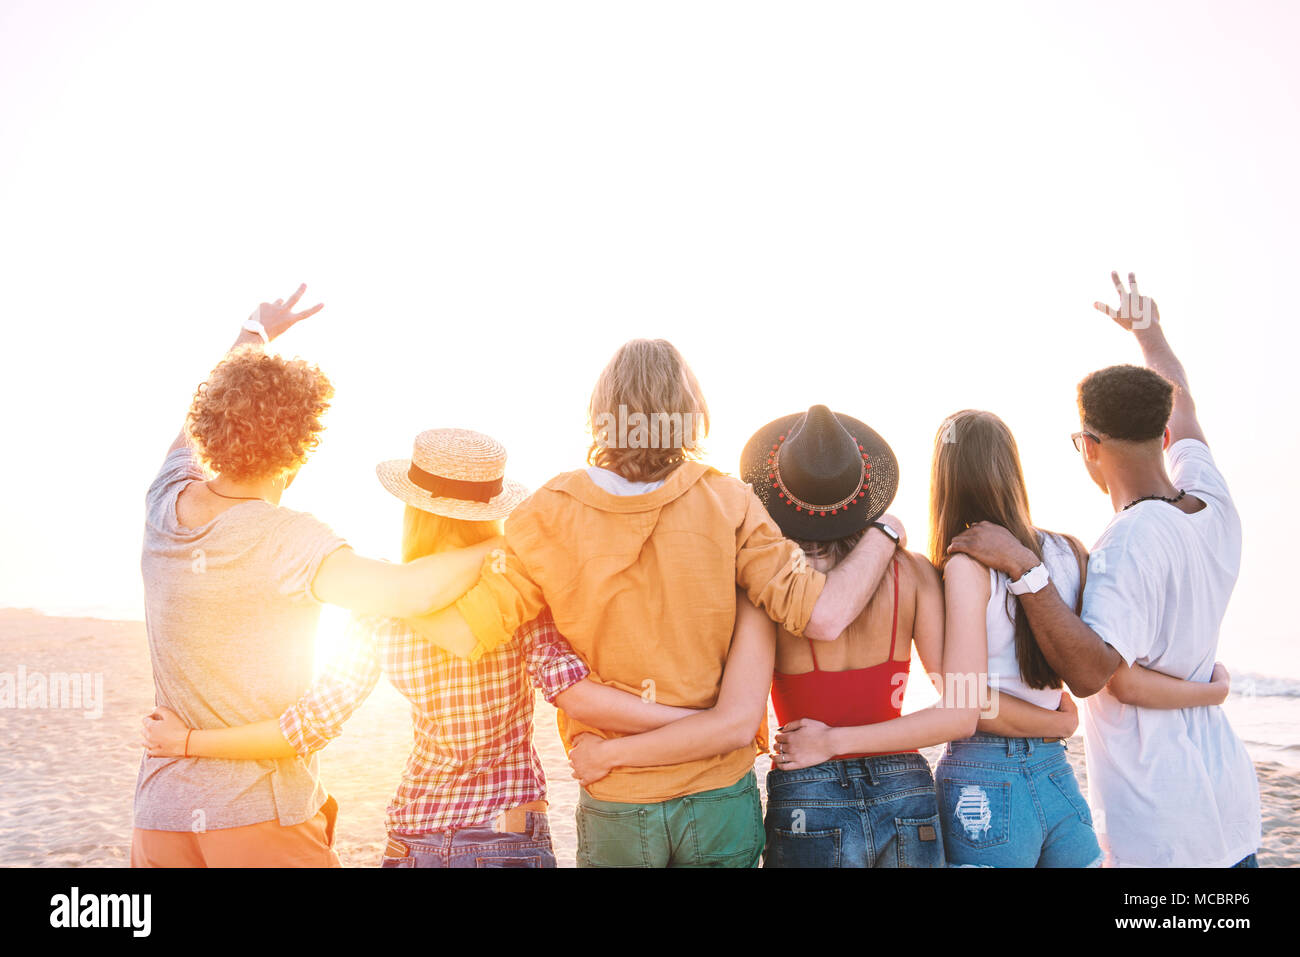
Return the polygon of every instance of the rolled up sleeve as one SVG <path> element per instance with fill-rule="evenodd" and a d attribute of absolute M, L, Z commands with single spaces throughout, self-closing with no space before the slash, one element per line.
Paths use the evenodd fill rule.
<path fill-rule="evenodd" d="M 751 490 L 744 520 L 737 532 L 736 581 L 752 602 L 794 635 L 801 636 L 826 583 L 826 576 L 813 568 L 798 545 L 784 536 Z"/>
<path fill-rule="evenodd" d="M 537 618 L 546 607 L 542 590 L 527 570 L 521 558 L 512 545 L 512 528 L 507 526 L 507 546 L 503 556 L 500 552 L 486 556 L 480 581 L 454 605 L 467 623 L 478 642 L 469 660 L 475 661 L 484 654 L 508 642 L 522 625 Z"/>
<path fill-rule="evenodd" d="M 541 691 L 546 700 L 553 704 L 557 696 L 589 676 L 591 670 L 559 632 L 548 609 L 536 619 L 523 627 L 518 636 L 524 643 L 527 667 L 532 684 Z"/>

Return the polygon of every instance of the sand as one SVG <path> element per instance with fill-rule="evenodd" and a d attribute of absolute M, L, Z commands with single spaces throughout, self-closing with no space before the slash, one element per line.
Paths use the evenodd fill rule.
<path fill-rule="evenodd" d="M 76 673 L 102 676 L 101 708 L 51 708 L 2 709 L 0 717 L 0 866 L 125 866 L 128 861 L 133 793 L 139 761 L 139 721 L 153 706 L 153 691 L 143 623 L 48 617 L 27 611 L 0 610 L 0 672 L 15 673 L 20 666 L 30 674 Z M 406 758 L 411 734 L 405 699 L 383 682 L 321 758 L 323 780 L 340 804 L 337 844 L 344 866 L 375 866 L 384 844 L 384 810 Z M 1257 761 L 1263 816 L 1262 866 L 1300 865 L 1300 770 Z M 555 710 L 538 698 L 536 737 L 550 783 L 552 833 L 560 866 L 574 866 L 576 846 L 574 811 L 578 794 L 555 729 Z M 1086 791 L 1082 739 L 1070 741 L 1070 758 Z M 761 784 L 770 761 L 760 756 L 755 765 Z M 938 760 L 939 748 L 925 751 L 932 764 Z"/>

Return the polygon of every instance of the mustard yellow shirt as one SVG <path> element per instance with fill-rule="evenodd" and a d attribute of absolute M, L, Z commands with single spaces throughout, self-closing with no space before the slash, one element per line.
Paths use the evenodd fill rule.
<path fill-rule="evenodd" d="M 641 495 L 616 495 L 599 488 L 583 469 L 557 476 L 516 509 L 507 522 L 505 567 L 488 559 L 481 581 L 456 604 L 486 652 L 509 639 L 516 629 L 549 606 L 559 629 L 602 683 L 673 706 L 708 708 L 715 704 L 735 622 L 736 586 L 792 634 L 801 635 L 825 582 L 794 543 L 785 539 L 749 486 L 700 463 L 679 465 L 659 489 Z M 667 767 L 618 769 L 588 789 L 599 800 L 650 803 L 731 785 L 751 769 L 756 749 L 751 745 L 724 755 Z M 567 749 L 582 731 L 598 732 L 560 712 L 560 731 Z"/>

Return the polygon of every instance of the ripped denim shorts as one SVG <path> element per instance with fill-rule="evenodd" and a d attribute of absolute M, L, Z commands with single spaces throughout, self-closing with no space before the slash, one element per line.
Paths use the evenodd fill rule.
<path fill-rule="evenodd" d="M 1067 758 L 1064 742 L 1039 738 L 1010 738 L 988 734 L 977 734 L 967 739 L 949 743 L 937 766 L 935 776 L 945 852 L 949 866 L 1030 867 L 1099 867 L 1103 856 L 1094 831 L 1091 814 Z"/>

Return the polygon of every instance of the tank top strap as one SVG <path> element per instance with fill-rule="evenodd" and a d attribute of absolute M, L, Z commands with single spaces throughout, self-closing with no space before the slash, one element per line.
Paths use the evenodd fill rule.
<path fill-rule="evenodd" d="M 891 629 L 891 642 L 889 656 L 889 660 L 893 662 L 896 652 L 896 643 L 898 628 L 899 578 L 899 568 L 897 559 L 894 559 L 892 568 L 893 574 L 893 613 Z"/>

